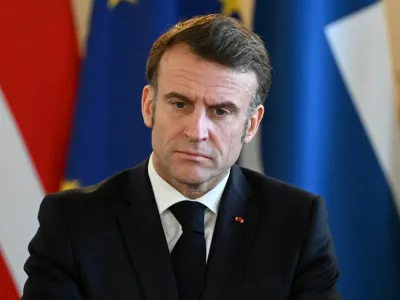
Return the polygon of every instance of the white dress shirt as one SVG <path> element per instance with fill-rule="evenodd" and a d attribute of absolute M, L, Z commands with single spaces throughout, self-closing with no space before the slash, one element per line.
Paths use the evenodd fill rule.
<path fill-rule="evenodd" d="M 156 201 L 160 215 L 161 221 L 170 252 L 170 254 L 182 233 L 182 229 L 180 224 L 169 209 L 172 205 L 185 200 L 197 201 L 206 206 L 205 214 L 204 218 L 205 228 L 206 254 L 206 259 L 208 259 L 209 252 L 215 225 L 220 201 L 229 176 L 230 170 L 220 183 L 201 197 L 196 199 L 190 199 L 184 196 L 161 177 L 155 170 L 153 162 L 153 154 L 151 154 L 148 166 L 148 172 Z"/>

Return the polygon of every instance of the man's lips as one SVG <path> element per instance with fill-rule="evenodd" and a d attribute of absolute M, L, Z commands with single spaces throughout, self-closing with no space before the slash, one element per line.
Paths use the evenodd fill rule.
<path fill-rule="evenodd" d="M 204 154 L 200 152 L 190 151 L 175 151 L 178 153 L 189 156 L 195 158 L 200 158 L 211 159 L 211 157 Z"/>

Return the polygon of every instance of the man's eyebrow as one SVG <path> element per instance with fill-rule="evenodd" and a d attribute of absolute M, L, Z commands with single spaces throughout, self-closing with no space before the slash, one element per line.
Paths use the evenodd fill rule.
<path fill-rule="evenodd" d="M 189 98 L 184 95 L 174 91 L 171 91 L 164 95 L 164 98 L 167 100 L 174 99 L 178 99 L 187 102 L 194 102 L 189 99 Z"/>
<path fill-rule="evenodd" d="M 234 103 L 230 101 L 224 101 L 222 102 L 210 105 L 209 106 L 209 107 L 214 108 L 227 108 L 235 112 L 239 111 L 239 107 Z"/>
<path fill-rule="evenodd" d="M 207 105 L 208 107 L 213 108 L 227 108 L 234 112 L 238 112 L 239 111 L 239 107 L 233 102 L 228 100 L 229 101 L 223 101 L 215 104 Z M 191 100 L 186 96 L 180 93 L 173 91 L 171 91 L 164 95 L 165 100 L 178 99 L 188 103 L 192 103 L 195 102 Z"/>

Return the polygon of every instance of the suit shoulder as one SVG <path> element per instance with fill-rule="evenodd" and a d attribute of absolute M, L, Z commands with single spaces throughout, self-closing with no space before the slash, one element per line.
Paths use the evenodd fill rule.
<path fill-rule="evenodd" d="M 257 194 L 265 194 L 279 196 L 279 199 L 283 200 L 294 201 L 292 200 L 310 202 L 314 199 L 319 197 L 318 196 L 308 191 L 298 187 L 294 185 L 272 177 L 267 176 L 255 171 L 242 167 L 240 167 L 245 177 L 253 192 Z"/>
<path fill-rule="evenodd" d="M 57 201 L 69 202 L 82 201 L 93 199 L 107 198 L 108 195 L 112 195 L 114 196 L 119 193 L 123 192 L 126 187 L 129 177 L 133 169 L 126 169 L 109 177 L 98 183 L 93 185 L 84 187 L 80 187 L 48 194 L 44 200 L 49 201 L 53 201 L 57 199 Z"/>

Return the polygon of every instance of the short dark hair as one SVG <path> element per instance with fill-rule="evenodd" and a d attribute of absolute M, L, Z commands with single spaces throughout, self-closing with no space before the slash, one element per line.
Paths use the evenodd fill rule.
<path fill-rule="evenodd" d="M 186 44 L 193 53 L 203 59 L 214 62 L 241 72 L 245 72 L 252 71 L 256 74 L 258 85 L 253 98 L 250 103 L 249 112 L 252 112 L 258 105 L 263 104 L 268 92 L 271 81 L 271 69 L 269 55 L 260 37 L 252 31 L 248 29 L 239 21 L 234 18 L 219 14 L 212 14 L 208 15 L 195 17 L 178 23 L 156 40 L 151 49 L 146 68 L 146 77 L 152 87 L 157 91 L 157 76 L 160 60 L 167 49 L 176 44 Z"/>

